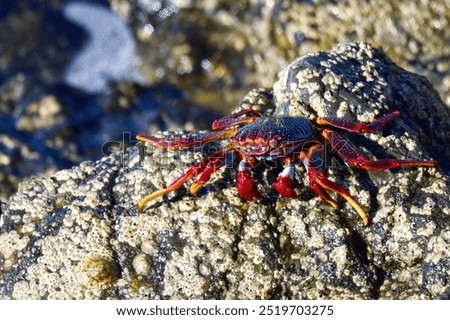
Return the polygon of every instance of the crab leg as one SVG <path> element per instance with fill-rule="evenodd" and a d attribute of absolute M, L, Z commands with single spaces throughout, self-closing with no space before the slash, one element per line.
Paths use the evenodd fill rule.
<path fill-rule="evenodd" d="M 219 130 L 231 127 L 237 125 L 250 123 L 254 121 L 261 116 L 261 112 L 248 108 L 238 112 L 221 118 L 214 121 L 212 125 L 212 130 Z M 244 116 L 251 115 L 250 117 L 240 117 L 246 115 Z"/>
<path fill-rule="evenodd" d="M 191 147 L 201 145 L 208 142 L 222 140 L 227 139 L 233 136 L 239 128 L 232 128 L 234 129 L 225 130 L 214 132 L 209 132 L 193 136 L 185 137 L 173 140 L 167 140 L 163 138 L 158 138 L 150 136 L 146 136 L 142 134 L 138 134 L 136 137 L 137 140 L 145 142 L 149 142 L 161 149 L 176 150 L 180 150 Z"/>
<path fill-rule="evenodd" d="M 310 186 L 313 191 L 323 199 L 337 209 L 340 207 L 337 202 L 330 198 L 325 189 L 333 191 L 339 194 L 347 200 L 361 217 L 364 226 L 369 225 L 369 219 L 367 214 L 358 202 L 352 198 L 346 190 L 340 185 L 329 180 L 323 170 L 323 160 L 321 146 L 319 145 L 315 145 L 310 148 L 307 153 L 302 151 L 300 154 L 300 159 L 306 167 L 308 174 Z"/>
<path fill-rule="evenodd" d="M 190 179 L 201 174 L 198 180 L 193 183 L 190 188 L 190 193 L 195 196 L 196 194 L 203 184 L 207 182 L 213 172 L 217 171 L 222 166 L 226 163 L 224 160 L 232 147 L 228 145 L 222 149 L 192 166 L 182 175 L 165 188 L 152 193 L 140 200 L 137 206 L 138 212 L 142 212 L 146 204 L 150 201 L 178 189 L 186 183 Z"/>
<path fill-rule="evenodd" d="M 390 122 L 396 119 L 400 116 L 400 111 L 396 111 L 376 119 L 370 123 L 366 123 L 351 121 L 343 119 L 339 119 L 322 117 L 317 117 L 313 120 L 316 124 L 323 125 L 329 125 L 338 128 L 343 129 L 350 132 L 360 133 L 364 133 L 377 131 L 382 129 Z"/>
<path fill-rule="evenodd" d="M 326 129 L 325 128 L 322 132 L 323 137 L 330 142 L 332 148 L 346 161 L 352 165 L 361 168 L 371 170 L 382 170 L 405 166 L 437 166 L 437 161 L 407 160 L 387 159 L 375 160 L 371 160 L 361 152 L 342 136 L 336 132 Z"/>
<path fill-rule="evenodd" d="M 222 154 L 216 155 L 217 154 L 208 157 L 209 161 L 206 166 L 203 170 L 199 178 L 191 185 L 189 190 L 191 195 L 196 196 L 198 192 L 201 188 L 210 178 L 212 174 L 222 167 L 226 163 L 226 159 L 227 155 L 232 155 L 236 152 L 230 150 L 228 145 L 225 150 L 222 150 Z"/>

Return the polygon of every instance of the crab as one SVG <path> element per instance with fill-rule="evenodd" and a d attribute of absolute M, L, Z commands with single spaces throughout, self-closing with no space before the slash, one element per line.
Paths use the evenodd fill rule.
<path fill-rule="evenodd" d="M 360 134 L 382 130 L 386 125 L 400 116 L 400 112 L 396 111 L 380 117 L 369 123 L 357 122 L 339 118 L 317 117 L 310 119 L 299 117 L 277 115 L 265 116 L 258 110 L 248 108 L 214 121 L 212 125 L 213 131 L 171 140 L 138 134 L 137 139 L 144 142 L 149 142 L 160 149 L 179 150 L 202 145 L 212 141 L 228 140 L 226 144 L 220 149 L 192 166 L 182 175 L 165 188 L 152 193 L 140 200 L 137 206 L 139 212 L 143 211 L 146 204 L 150 201 L 180 188 L 192 178 L 199 176 L 189 187 L 190 195 L 196 195 L 200 189 L 210 178 L 212 174 L 227 163 L 239 161 L 237 177 L 237 191 L 241 198 L 247 201 L 260 201 L 263 197 L 257 189 L 256 180 L 253 176 L 252 169 L 260 160 L 281 161 L 284 167 L 273 184 L 276 191 L 284 197 L 293 198 L 297 196 L 294 186 L 294 164 L 301 161 L 306 169 L 311 189 L 320 197 L 336 209 L 340 209 L 338 202 L 329 196 L 329 191 L 339 194 L 351 205 L 361 218 L 364 226 L 369 225 L 369 216 L 363 208 L 349 193 L 344 187 L 328 179 L 324 165 L 324 144 L 328 143 L 335 152 L 347 163 L 358 168 L 369 170 L 382 170 L 406 166 L 437 166 L 436 161 L 386 159 L 376 160 L 370 159 L 339 133 L 336 129 Z"/>

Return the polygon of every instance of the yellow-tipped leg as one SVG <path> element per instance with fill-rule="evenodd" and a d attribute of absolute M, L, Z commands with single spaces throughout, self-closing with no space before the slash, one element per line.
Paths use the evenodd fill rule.
<path fill-rule="evenodd" d="M 320 186 L 327 189 L 335 192 L 339 194 L 347 200 L 352 206 L 356 211 L 361 218 L 364 226 L 368 226 L 369 222 L 369 218 L 367 214 L 357 201 L 353 199 L 343 187 L 335 183 L 330 181 L 323 176 L 315 180 Z"/>
<path fill-rule="evenodd" d="M 156 198 L 164 195 L 180 188 L 185 183 L 190 179 L 197 174 L 197 169 L 199 169 L 195 166 L 192 166 L 186 173 L 173 182 L 167 187 L 163 189 L 157 191 L 153 193 L 148 195 L 144 198 L 140 200 L 137 206 L 138 211 L 140 214 L 143 210 L 145 205 L 150 201 Z"/>
<path fill-rule="evenodd" d="M 216 171 L 224 164 L 223 159 L 224 158 L 216 158 L 218 159 L 213 159 L 205 168 L 198 179 L 190 186 L 190 194 L 194 196 L 196 196 L 198 192 L 202 187 L 210 178 L 212 174 Z"/>
<path fill-rule="evenodd" d="M 369 219 L 367 214 L 363 208 L 359 205 L 359 203 L 354 200 L 351 196 L 347 194 L 348 195 L 341 194 L 352 206 L 357 212 L 363 221 L 363 224 L 365 227 L 369 225 Z"/>
<path fill-rule="evenodd" d="M 199 190 L 203 187 L 204 183 L 200 182 L 197 182 L 193 183 L 190 187 L 189 191 L 192 196 L 196 196 Z"/>
<path fill-rule="evenodd" d="M 322 198 L 326 201 L 335 209 L 339 209 L 340 207 L 337 202 L 331 199 L 328 199 Z"/>
<path fill-rule="evenodd" d="M 326 201 L 332 206 L 336 209 L 339 209 L 340 207 L 337 202 L 330 197 L 325 190 L 320 184 L 317 180 L 316 183 L 311 185 L 312 190 L 324 200 Z"/>
<path fill-rule="evenodd" d="M 148 195 L 142 199 L 138 202 L 137 207 L 139 213 L 142 213 L 145 206 L 148 202 L 156 198 L 164 195 L 172 191 L 172 190 L 171 190 L 167 188 L 156 191 L 153 193 Z"/>
<path fill-rule="evenodd" d="M 323 171 L 323 158 L 322 147 L 320 144 L 313 146 L 309 149 L 308 153 L 304 152 L 300 153 L 299 158 L 307 168 L 311 187 L 314 192 L 338 210 L 339 206 L 327 193 L 326 190 L 334 191 L 344 197 L 353 207 L 361 218 L 364 226 L 368 226 L 369 222 L 369 218 L 367 214 L 364 210 L 349 194 L 342 186 L 329 180 L 328 179 Z"/>
<path fill-rule="evenodd" d="M 140 200 L 137 206 L 138 212 L 142 212 L 146 204 L 153 199 L 178 189 L 189 180 L 201 173 L 200 177 L 190 186 L 190 193 L 195 196 L 199 190 L 209 179 L 212 174 L 225 164 L 225 158 L 232 147 L 229 143 L 226 147 L 218 151 L 212 155 L 189 168 L 186 173 L 181 176 L 164 189 L 155 192 Z"/>

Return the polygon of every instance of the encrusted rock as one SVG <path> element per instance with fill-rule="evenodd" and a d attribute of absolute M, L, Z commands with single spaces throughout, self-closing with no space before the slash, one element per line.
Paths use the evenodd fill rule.
<path fill-rule="evenodd" d="M 192 108 L 165 115 L 173 105 L 160 100 L 160 96 L 179 95 L 166 83 L 180 87 L 186 101 L 175 100 L 183 107 L 194 102 L 207 107 L 199 112 L 204 116 L 209 110 L 230 111 L 250 88 L 272 86 L 279 71 L 296 57 L 322 50 L 329 50 L 339 42 L 366 41 L 383 49 L 395 62 L 406 69 L 427 76 L 446 104 L 450 107 L 450 47 L 447 43 L 450 36 L 447 1 L 421 1 L 373 0 L 362 3 L 358 0 L 348 0 L 344 2 L 317 0 L 313 1 L 209 0 L 206 5 L 203 1 L 142 0 L 79 1 L 75 0 L 59 0 L 45 1 L 17 0 L 4 3 L 0 22 L 1 64 L 0 103 L 0 178 L 3 182 L 0 192 L 0 199 L 5 202 L 17 189 L 18 181 L 36 174 L 50 174 L 86 160 L 98 160 L 102 155 L 100 145 L 107 140 L 124 141 L 123 131 L 146 131 L 148 124 L 161 130 L 170 130 L 190 121 L 197 125 L 200 119 L 192 118 Z M 163 121 L 185 116 L 189 118 L 173 127 Z M 145 83 L 142 87 L 131 82 Z M 75 88 L 92 93 L 87 95 Z M 34 112 L 37 105 L 41 111 Z"/>
<path fill-rule="evenodd" d="M 146 194 L 167 185 L 186 170 L 187 166 L 201 159 L 203 154 L 188 151 L 167 152 L 139 144 L 123 152 L 115 153 L 96 162 L 85 162 L 74 168 L 58 172 L 49 178 L 38 177 L 22 184 L 20 189 L 2 209 L 0 224 L 0 298 L 55 298 L 102 299 L 106 298 L 235 299 L 275 298 L 302 299 L 397 299 L 416 298 L 425 299 L 450 298 L 449 234 L 450 208 L 448 175 L 441 168 L 419 167 L 373 172 L 335 165 L 329 171 L 330 176 L 344 185 L 369 212 L 373 224 L 364 229 L 352 208 L 343 202 L 343 209 L 337 212 L 308 189 L 305 171 L 300 167 L 296 168 L 301 192 L 297 199 L 279 198 L 270 186 L 278 171 L 264 168 L 257 174 L 265 199 L 260 203 L 247 203 L 240 199 L 235 188 L 236 168 L 219 170 L 196 198 L 189 196 L 184 188 L 149 204 L 143 214 L 137 214 L 136 203 Z M 316 115 L 336 116 L 364 121 L 394 110 L 402 111 L 402 117 L 379 133 L 361 135 L 349 134 L 348 138 L 375 159 L 390 156 L 398 158 L 441 159 L 447 155 L 448 137 L 434 130 L 438 125 L 445 129 L 448 110 L 425 79 L 395 66 L 382 52 L 364 44 L 347 44 L 329 51 L 302 57 L 282 72 L 272 91 L 254 91 L 245 99 L 244 105 L 256 103 L 262 110 L 275 108 L 275 112 L 312 117 Z"/>
<path fill-rule="evenodd" d="M 278 113 L 309 118 L 315 116 L 335 117 L 368 122 L 380 116 L 399 109 L 408 121 L 397 120 L 391 127 L 391 135 L 374 133 L 367 136 L 370 140 L 385 146 L 385 152 L 400 156 L 400 152 L 407 158 L 422 158 L 426 153 L 439 161 L 446 170 L 450 170 L 448 163 L 450 156 L 450 135 L 450 110 L 444 105 L 436 92 L 426 78 L 408 72 L 394 64 L 384 53 L 365 43 L 351 43 L 336 46 L 332 51 L 314 53 L 298 58 L 279 74 L 279 79 L 274 86 L 274 95 Z M 417 94 L 417 88 L 421 88 L 421 94 Z"/>

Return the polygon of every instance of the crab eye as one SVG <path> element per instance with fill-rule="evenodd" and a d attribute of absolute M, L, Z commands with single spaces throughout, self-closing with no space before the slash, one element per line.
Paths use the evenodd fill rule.
<path fill-rule="evenodd" d="M 278 145 L 278 141 L 273 139 L 269 140 L 268 144 L 270 148 L 276 148 Z"/>

